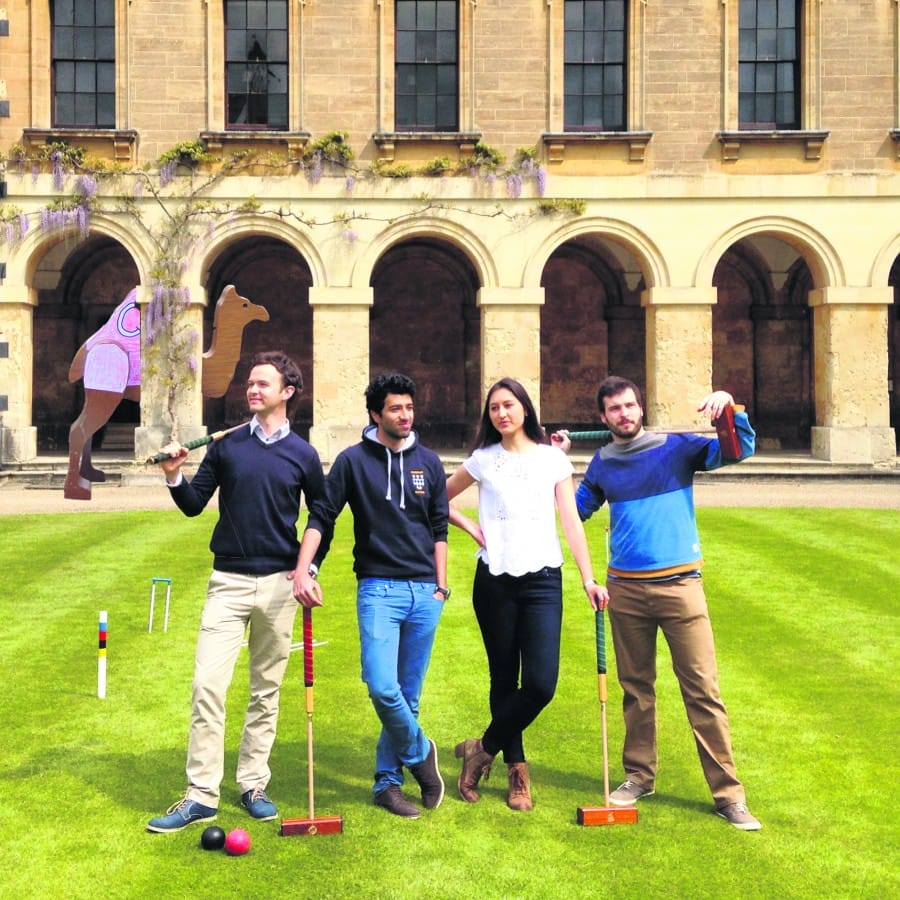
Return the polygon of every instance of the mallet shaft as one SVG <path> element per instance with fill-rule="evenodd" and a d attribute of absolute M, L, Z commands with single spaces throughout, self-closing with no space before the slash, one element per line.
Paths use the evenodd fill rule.
<path fill-rule="evenodd" d="M 243 427 L 248 423 L 242 423 L 242 424 L 188 441 L 183 446 L 189 451 L 217 441 L 229 434 Z M 147 464 L 157 464 L 170 458 L 170 454 L 163 452 L 159 452 L 147 459 Z"/>
<path fill-rule="evenodd" d="M 611 441 L 612 435 L 609 430 L 586 430 L 584 431 L 568 431 L 568 436 L 571 441 Z M 716 429 L 711 427 L 672 427 L 670 428 L 647 429 L 647 432 L 663 434 L 717 434 Z"/>

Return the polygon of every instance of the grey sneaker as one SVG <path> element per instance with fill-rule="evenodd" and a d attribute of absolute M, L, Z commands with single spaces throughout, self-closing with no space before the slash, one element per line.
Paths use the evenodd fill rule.
<path fill-rule="evenodd" d="M 417 819 L 421 815 L 419 808 L 404 797 L 399 786 L 391 784 L 388 788 L 374 796 L 374 804 L 385 809 L 395 815 L 411 819 Z"/>
<path fill-rule="evenodd" d="M 203 822 L 208 823 L 216 819 L 218 809 L 209 807 L 184 797 L 171 806 L 164 815 L 150 820 L 147 826 L 148 831 L 159 833 L 166 833 L 179 831 L 190 825 Z"/>
<path fill-rule="evenodd" d="M 756 831 L 761 830 L 761 824 L 749 811 L 745 803 L 741 802 L 735 802 L 714 810 L 717 815 L 723 818 L 736 828 L 743 831 Z"/>
<path fill-rule="evenodd" d="M 615 790 L 610 794 L 609 801 L 611 805 L 618 807 L 625 807 L 635 805 L 638 799 L 653 795 L 655 792 L 653 788 L 646 788 L 630 780 L 626 780 Z"/>
<path fill-rule="evenodd" d="M 251 816 L 259 821 L 268 821 L 277 817 L 277 808 L 271 801 L 262 787 L 258 786 L 256 788 L 244 792 L 241 797 L 241 803 Z"/>
<path fill-rule="evenodd" d="M 438 766 L 437 749 L 434 740 L 429 739 L 429 753 L 424 761 L 409 768 L 420 787 L 423 804 L 426 809 L 434 809 L 438 807 L 443 799 L 445 787 Z"/>

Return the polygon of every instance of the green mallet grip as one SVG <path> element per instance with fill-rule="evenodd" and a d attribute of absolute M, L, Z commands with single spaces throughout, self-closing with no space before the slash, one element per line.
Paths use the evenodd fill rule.
<path fill-rule="evenodd" d="M 208 435 L 191 440 L 182 445 L 187 449 L 192 450 L 213 442 L 214 438 L 213 435 Z M 147 460 L 147 464 L 157 464 L 171 457 L 168 453 L 158 452 Z"/>
<path fill-rule="evenodd" d="M 588 441 L 610 441 L 612 436 L 610 430 L 595 430 L 591 431 L 569 431 L 568 436 L 571 441 L 577 441 L 581 440 Z"/>
<path fill-rule="evenodd" d="M 595 613 L 595 624 L 597 667 L 598 675 L 605 675 L 607 670 L 606 665 L 605 635 L 604 618 L 604 612 L 598 609 Z"/>
<path fill-rule="evenodd" d="M 247 423 L 242 424 L 188 441 L 182 445 L 189 451 L 201 447 L 219 440 L 229 434 L 245 426 Z M 157 464 L 169 458 L 170 454 L 163 452 L 159 452 L 147 459 L 147 464 Z"/>

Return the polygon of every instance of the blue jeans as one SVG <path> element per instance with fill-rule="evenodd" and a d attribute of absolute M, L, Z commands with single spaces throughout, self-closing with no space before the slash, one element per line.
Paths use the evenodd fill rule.
<path fill-rule="evenodd" d="M 433 598 L 435 582 L 415 582 L 365 578 L 358 583 L 357 606 L 361 651 L 362 677 L 382 726 L 376 750 L 376 766 L 373 792 L 376 796 L 392 785 L 403 785 L 403 765 L 408 768 L 424 761 L 430 750 L 428 740 L 418 722 L 419 701 L 437 627 L 443 608 L 443 602 Z"/>
<path fill-rule="evenodd" d="M 482 738 L 483 748 L 493 756 L 502 751 L 506 764 L 524 762 L 523 732 L 553 698 L 558 680 L 562 613 L 561 569 L 548 567 L 519 577 L 504 574 L 493 576 L 485 563 L 478 561 L 473 590 L 474 609 L 482 634 L 490 672 L 490 707 L 492 719 Z"/>

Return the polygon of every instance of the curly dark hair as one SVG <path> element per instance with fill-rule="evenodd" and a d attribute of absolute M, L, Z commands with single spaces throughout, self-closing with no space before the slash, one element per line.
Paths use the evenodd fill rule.
<path fill-rule="evenodd" d="M 411 399 L 415 397 L 415 384 L 408 376 L 395 372 L 391 373 L 381 373 L 372 378 L 365 392 L 367 412 L 381 414 L 388 394 L 409 395 Z"/>

